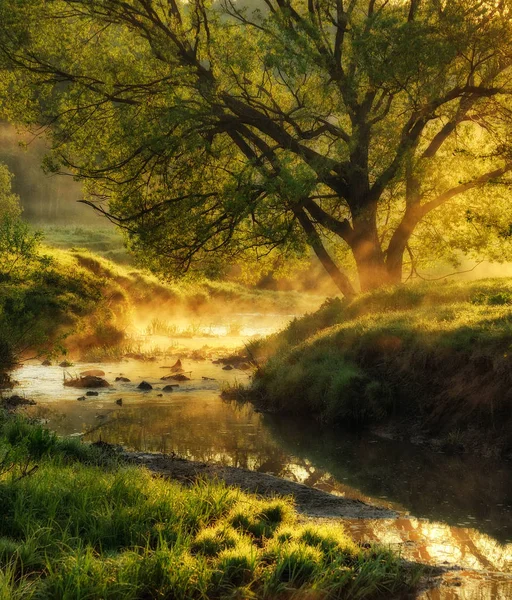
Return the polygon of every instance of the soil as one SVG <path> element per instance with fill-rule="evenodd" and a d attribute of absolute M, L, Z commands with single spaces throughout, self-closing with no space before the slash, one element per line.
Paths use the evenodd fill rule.
<path fill-rule="evenodd" d="M 327 518 L 373 519 L 386 518 L 394 518 L 398 516 L 396 512 L 383 508 L 370 505 L 358 500 L 349 499 L 270 475 L 233 467 L 227 467 L 208 463 L 191 461 L 166 455 L 136 452 L 124 452 L 129 461 L 146 467 L 153 472 L 166 477 L 186 483 L 190 483 L 200 478 L 220 479 L 228 485 L 237 487 L 244 491 L 265 496 L 293 496 L 297 511 L 308 517 Z"/>

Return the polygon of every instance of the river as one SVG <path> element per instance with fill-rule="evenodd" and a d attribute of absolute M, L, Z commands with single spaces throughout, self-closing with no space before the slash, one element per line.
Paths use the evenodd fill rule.
<path fill-rule="evenodd" d="M 404 557 L 428 564 L 458 567 L 443 578 L 442 584 L 419 595 L 420 600 L 512 600 L 512 468 L 510 463 L 465 456 L 444 454 L 406 443 L 387 440 L 373 435 L 356 435 L 346 431 L 321 429 L 310 420 L 284 418 L 256 412 L 251 406 L 223 401 L 220 396 L 222 385 L 248 381 L 248 373 L 237 369 L 227 370 L 211 361 L 228 350 L 219 348 L 240 345 L 241 338 L 209 337 L 180 340 L 181 347 L 172 344 L 167 356 L 157 351 L 155 360 L 145 361 L 130 359 L 99 364 L 81 363 L 68 368 L 28 362 L 14 373 L 19 385 L 15 392 L 24 394 L 38 402 L 29 411 L 61 435 L 79 435 L 88 441 L 102 440 L 135 450 L 161 452 L 199 461 L 207 461 L 269 473 L 338 494 L 398 510 L 399 519 L 346 521 L 345 526 L 361 541 L 378 541 L 399 550 Z M 64 374 L 73 375 L 92 368 L 103 370 L 112 387 L 98 390 L 98 396 L 76 401 L 85 391 L 63 386 Z M 164 393 L 161 377 L 169 373 L 168 367 L 180 356 L 190 380 L 182 382 L 170 393 Z M 153 390 L 144 393 L 136 388 L 143 379 L 153 385 Z M 114 382 L 118 376 L 128 377 L 130 382 Z M 151 339 L 153 347 L 163 339 Z M 203 360 L 190 359 L 191 354 Z"/>

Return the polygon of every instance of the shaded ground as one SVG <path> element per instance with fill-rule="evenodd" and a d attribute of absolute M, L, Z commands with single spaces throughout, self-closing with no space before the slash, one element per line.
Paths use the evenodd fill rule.
<path fill-rule="evenodd" d="M 126 455 L 130 461 L 143 466 L 158 474 L 183 482 L 190 482 L 202 477 L 217 478 L 229 485 L 238 487 L 247 492 L 256 493 L 266 496 L 294 496 L 297 511 L 311 517 L 323 517 L 356 519 L 363 518 L 367 519 L 392 518 L 397 516 L 397 512 L 367 504 L 361 501 L 341 497 L 297 483 L 278 478 L 272 475 L 250 471 L 245 469 L 221 466 L 202 462 L 189 461 L 157 454 L 134 452 L 127 452 Z"/>

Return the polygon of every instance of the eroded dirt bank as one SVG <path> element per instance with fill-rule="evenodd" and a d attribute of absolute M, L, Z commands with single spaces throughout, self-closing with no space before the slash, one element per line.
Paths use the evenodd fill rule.
<path fill-rule="evenodd" d="M 192 482 L 197 479 L 203 477 L 220 479 L 228 485 L 238 487 L 245 491 L 266 496 L 293 496 L 298 512 L 310 517 L 360 519 L 396 518 L 399 514 L 387 509 L 367 504 L 359 500 L 348 499 L 271 475 L 233 467 L 228 467 L 170 457 L 160 454 L 133 452 L 126 452 L 125 455 L 129 461 L 146 467 L 152 471 L 163 476 L 183 482 Z"/>

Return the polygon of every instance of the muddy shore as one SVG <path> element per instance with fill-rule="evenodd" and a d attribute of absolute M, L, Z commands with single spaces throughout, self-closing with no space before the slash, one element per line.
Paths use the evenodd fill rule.
<path fill-rule="evenodd" d="M 136 452 L 122 452 L 128 461 L 145 467 L 155 473 L 171 479 L 186 483 L 191 483 L 200 478 L 206 478 L 222 480 L 228 485 L 238 487 L 244 491 L 259 494 L 263 496 L 293 496 L 298 512 L 308 517 L 325 518 L 370 519 L 386 519 L 395 518 L 399 515 L 394 511 L 368 504 L 359 500 L 350 499 L 339 496 L 271 475 L 240 468 L 222 466 L 209 463 L 191 461 L 160 454 Z"/>

